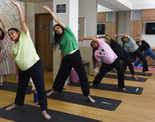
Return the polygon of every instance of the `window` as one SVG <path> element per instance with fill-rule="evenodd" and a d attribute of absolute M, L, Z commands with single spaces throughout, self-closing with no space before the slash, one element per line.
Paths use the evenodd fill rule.
<path fill-rule="evenodd" d="M 149 22 L 151 23 L 146 23 L 145 30 L 145 34 L 155 34 L 155 22 Z"/>

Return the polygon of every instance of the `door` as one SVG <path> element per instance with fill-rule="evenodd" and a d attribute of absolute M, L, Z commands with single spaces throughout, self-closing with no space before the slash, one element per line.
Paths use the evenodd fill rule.
<path fill-rule="evenodd" d="M 53 38 L 50 36 L 52 36 L 51 31 L 53 30 L 51 26 L 52 25 L 51 18 L 50 14 L 46 14 L 46 13 L 44 14 L 36 14 L 35 17 L 35 28 L 36 44 L 36 48 L 39 55 L 43 64 L 43 67 L 44 71 L 52 71 L 53 67 L 52 64 L 53 66 L 53 50 L 52 43 L 51 43 Z"/>

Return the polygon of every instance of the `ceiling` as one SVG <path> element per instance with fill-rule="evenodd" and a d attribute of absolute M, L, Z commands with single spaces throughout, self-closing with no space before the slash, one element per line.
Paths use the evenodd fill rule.
<path fill-rule="evenodd" d="M 105 7 L 113 10 L 114 11 L 119 11 L 130 10 L 145 9 L 154 9 L 155 7 L 155 0 L 97 0 L 98 4 L 99 4 Z"/>
<path fill-rule="evenodd" d="M 118 11 L 122 10 L 123 11 L 130 10 L 130 8 L 124 5 L 117 0 L 97 0 L 98 4 L 99 4 L 114 11 Z"/>
<path fill-rule="evenodd" d="M 155 0 L 127 0 L 132 3 L 133 9 L 154 9 L 155 7 Z"/>
<path fill-rule="evenodd" d="M 19 0 L 17 1 L 29 2 L 34 2 L 32 3 L 39 2 L 45 2 L 54 1 L 52 0 Z"/>
<path fill-rule="evenodd" d="M 114 11 L 125 11 L 129 10 L 144 9 L 150 9 L 155 8 L 155 0 L 97 0 L 98 4 L 99 4 L 109 9 L 112 9 Z M 19 0 L 17 1 L 30 2 L 34 2 L 32 3 L 39 2 L 45 2 L 54 1 L 52 0 Z"/>

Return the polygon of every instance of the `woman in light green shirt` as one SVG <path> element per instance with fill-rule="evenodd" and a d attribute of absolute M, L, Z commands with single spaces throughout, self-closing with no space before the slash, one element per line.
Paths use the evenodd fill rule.
<path fill-rule="evenodd" d="M 96 101 L 90 96 L 89 89 L 88 79 L 85 72 L 81 57 L 78 45 L 78 43 L 73 33 L 69 27 L 64 24 L 64 23 L 60 21 L 50 9 L 49 7 L 45 6 L 43 8 L 48 11 L 57 24 L 54 26 L 55 36 L 54 41 L 55 39 L 55 44 L 59 44 L 59 49 L 61 50 L 63 57 L 61 63 L 61 65 L 58 72 L 52 89 L 46 94 L 49 96 L 54 92 L 52 91 L 62 92 L 62 90 L 64 86 L 65 82 L 71 71 L 72 67 L 75 69 L 79 77 L 80 81 L 81 88 L 84 96 L 85 96 L 93 103 Z"/>
<path fill-rule="evenodd" d="M 16 96 L 15 103 L 6 108 L 6 110 L 11 110 L 17 107 L 18 106 L 24 105 L 24 101 L 26 89 L 28 85 L 30 78 L 31 77 L 34 82 L 36 89 L 38 93 L 39 103 L 41 108 L 41 112 L 45 119 L 49 120 L 51 117 L 47 112 L 47 100 L 45 92 L 44 83 L 44 77 L 42 65 L 39 57 L 37 53 L 32 40 L 30 36 L 28 28 L 25 22 L 25 19 L 23 15 L 22 10 L 19 4 L 14 0 L 12 2 L 16 7 L 18 11 L 20 17 L 21 31 L 15 28 L 10 28 L 8 31 L 9 36 L 11 40 L 15 42 L 13 46 L 11 48 L 11 52 L 19 69 L 17 70 L 19 71 L 18 76 L 19 76 L 18 80 L 18 87 Z"/>

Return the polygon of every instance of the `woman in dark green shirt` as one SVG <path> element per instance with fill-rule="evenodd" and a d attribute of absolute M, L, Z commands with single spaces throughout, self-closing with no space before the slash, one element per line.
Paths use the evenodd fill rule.
<path fill-rule="evenodd" d="M 67 26 L 57 18 L 53 12 L 51 11 L 49 7 L 45 6 L 43 8 L 47 10 L 50 14 L 57 24 L 54 27 L 55 35 L 54 40 L 55 38 L 55 43 L 56 45 L 59 44 L 59 48 L 62 52 L 63 57 L 61 63 L 61 65 L 57 74 L 52 90 L 49 90 L 51 91 L 47 93 L 47 96 L 49 96 L 54 92 L 52 91 L 62 92 L 62 90 L 64 86 L 65 82 L 71 71 L 72 67 L 75 69 L 79 76 L 81 88 L 84 96 L 88 97 L 89 100 L 93 103 L 95 103 L 95 100 L 90 96 L 89 89 L 88 77 L 86 76 L 86 72 L 85 72 L 81 57 L 80 52 L 78 46 L 78 42 L 75 37 L 73 33 L 68 26 Z"/>

